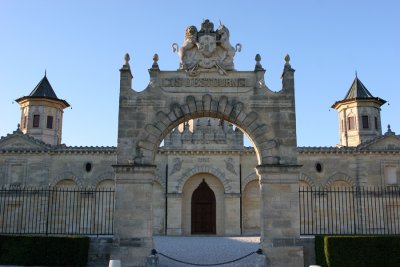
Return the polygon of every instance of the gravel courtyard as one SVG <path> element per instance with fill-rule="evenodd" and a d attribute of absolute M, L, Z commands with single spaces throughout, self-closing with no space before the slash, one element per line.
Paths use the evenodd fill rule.
<path fill-rule="evenodd" d="M 199 237 L 195 236 L 185 237 L 155 236 L 154 239 L 155 247 L 158 252 L 179 260 L 192 263 L 201 264 L 211 264 L 220 263 L 233 260 L 255 251 L 259 248 L 260 237 Z M 254 254 L 246 258 L 236 262 L 217 266 L 230 267 L 245 267 L 250 266 L 254 267 L 258 257 L 261 257 L 256 254 Z M 194 265 L 179 263 L 171 260 L 159 254 L 159 259 L 160 267 L 171 267 L 194 266 Z"/>

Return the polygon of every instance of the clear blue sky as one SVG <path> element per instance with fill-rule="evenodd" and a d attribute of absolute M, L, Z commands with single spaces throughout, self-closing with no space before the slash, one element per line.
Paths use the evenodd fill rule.
<path fill-rule="evenodd" d="M 175 42 L 182 44 L 185 27 L 192 24 L 199 27 L 203 19 L 209 19 L 217 25 L 219 18 L 230 30 L 232 44 L 241 43 L 244 49 L 234 57 L 237 70 L 253 70 L 255 64 L 254 57 L 259 52 L 262 57 L 262 64 L 266 71 L 266 83 L 271 90 L 278 91 L 281 87 L 280 77 L 286 52 L 290 54 L 292 67 L 296 69 L 295 75 L 298 146 L 335 146 L 339 141 L 337 112 L 329 107 L 336 101 L 342 99 L 353 81 L 356 69 L 360 79 L 372 94 L 388 101 L 382 108 L 382 120 L 385 132 L 388 123 L 400 135 L 400 85 L 399 81 L 400 47 L 400 0 L 330 1 L 325 0 L 279 1 L 111 1 L 87 0 L 67 1 L 30 1 L 0 0 L 0 137 L 15 130 L 20 120 L 19 106 L 13 100 L 30 93 L 43 76 L 46 68 L 48 78 L 59 98 L 67 100 L 72 107 L 64 112 L 63 143 L 81 146 L 115 146 L 117 142 L 119 72 L 125 52 L 130 52 L 134 89 L 140 91 L 145 88 L 149 80 L 147 69 L 151 67 L 153 53 L 159 53 L 161 70 L 176 70 L 179 64 L 178 55 L 172 53 L 171 44 Z"/>

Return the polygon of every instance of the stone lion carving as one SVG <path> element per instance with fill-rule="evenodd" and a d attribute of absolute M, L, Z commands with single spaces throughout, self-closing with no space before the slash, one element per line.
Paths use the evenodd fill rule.
<path fill-rule="evenodd" d="M 193 26 L 188 26 L 185 31 L 185 35 L 184 42 L 180 48 L 175 42 L 173 45 L 173 50 L 174 52 L 178 51 L 178 54 L 180 58 L 180 68 L 183 69 L 188 69 L 193 68 L 196 63 L 196 59 L 195 61 L 196 54 L 193 50 L 191 54 L 190 51 L 191 50 L 197 46 L 197 34 L 198 32 L 196 27 L 192 25 Z"/>

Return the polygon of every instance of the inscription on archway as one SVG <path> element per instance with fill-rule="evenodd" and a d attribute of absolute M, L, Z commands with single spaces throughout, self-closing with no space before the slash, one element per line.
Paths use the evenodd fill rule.
<path fill-rule="evenodd" d="M 164 87 L 246 87 L 246 79 L 242 78 L 166 78 L 161 81 L 161 86 Z"/>

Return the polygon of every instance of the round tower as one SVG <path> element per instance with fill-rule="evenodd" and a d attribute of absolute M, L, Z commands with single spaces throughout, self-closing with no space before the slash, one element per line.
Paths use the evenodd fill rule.
<path fill-rule="evenodd" d="M 43 78 L 28 96 L 24 96 L 15 100 L 21 107 L 21 114 L 20 129 L 22 132 L 51 145 L 56 145 L 61 144 L 63 110 L 70 106 L 67 101 L 59 99 L 55 93 L 45 74 Z"/>
<path fill-rule="evenodd" d="M 344 99 L 336 102 L 331 106 L 338 111 L 340 135 L 340 146 L 357 146 L 366 141 L 382 135 L 380 108 L 387 101 L 372 95 L 358 78 L 356 73 L 356 76 Z"/>

